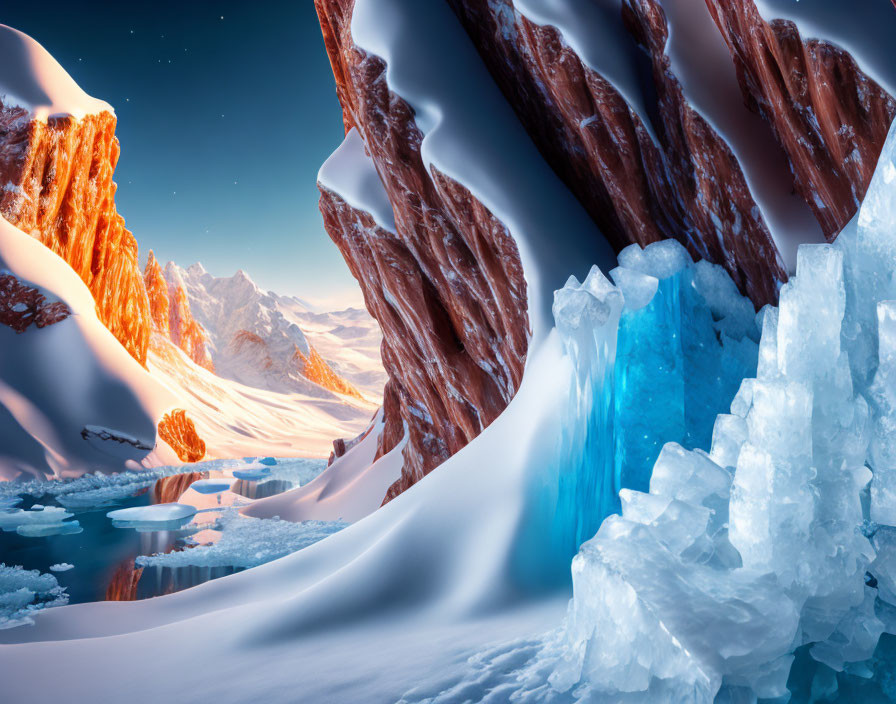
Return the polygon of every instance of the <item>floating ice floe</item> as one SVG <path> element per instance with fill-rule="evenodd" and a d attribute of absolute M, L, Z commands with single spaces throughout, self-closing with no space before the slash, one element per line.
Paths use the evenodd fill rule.
<path fill-rule="evenodd" d="M 83 530 L 77 520 L 69 521 L 74 515 L 62 508 L 35 504 L 31 509 L 21 509 L 17 508 L 0 510 L 0 530 L 17 533 L 25 537 L 44 537 L 54 535 L 79 533 Z"/>
<path fill-rule="evenodd" d="M 331 522 L 313 521 L 295 522 L 285 521 L 278 518 L 261 519 L 242 516 L 236 511 L 229 508 L 213 527 L 222 532 L 218 541 L 210 545 L 200 545 L 181 551 L 138 557 L 135 563 L 141 567 L 182 567 L 186 566 L 209 567 L 252 567 L 277 559 L 306 547 L 344 528 L 347 524 L 337 521 Z"/>
<path fill-rule="evenodd" d="M 197 511 L 195 507 L 186 504 L 174 503 L 152 505 L 127 508 L 111 511 L 106 514 L 113 522 L 116 527 L 142 529 L 155 531 L 160 530 L 173 530 L 181 527 L 190 521 Z"/>
<path fill-rule="evenodd" d="M 51 572 L 63 572 L 68 571 L 74 568 L 74 565 L 69 563 L 64 562 L 62 563 L 57 563 L 50 566 L 49 568 Z"/>
<path fill-rule="evenodd" d="M 27 571 L 18 566 L 9 566 L 0 562 L 0 629 L 6 629 L 25 624 L 33 623 L 33 614 L 41 609 L 67 604 L 68 597 L 53 575 L 42 574 L 36 570 Z"/>
<path fill-rule="evenodd" d="M 265 465 L 261 467 L 235 470 L 232 473 L 235 478 L 244 481 L 258 481 L 269 478 L 271 474 L 271 469 Z"/>
<path fill-rule="evenodd" d="M 233 482 L 232 479 L 216 478 L 206 479 L 195 481 L 190 486 L 191 489 L 199 493 L 208 495 L 213 494 L 218 494 L 229 490 Z"/>

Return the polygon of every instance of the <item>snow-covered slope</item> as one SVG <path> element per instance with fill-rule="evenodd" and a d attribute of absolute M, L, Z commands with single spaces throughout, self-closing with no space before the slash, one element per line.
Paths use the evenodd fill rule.
<path fill-rule="evenodd" d="M 239 457 L 263 454 L 281 456 L 328 457 L 335 439 L 354 437 L 367 427 L 376 409 L 376 403 L 329 392 L 307 381 L 306 391 L 272 391 L 222 378 L 195 363 L 168 339 L 155 333 L 151 341 L 148 358 L 148 367 L 154 379 L 176 398 L 178 407 L 186 409 L 206 447 L 206 459 Z"/>
<path fill-rule="evenodd" d="M 127 352 L 98 320 L 93 296 L 69 265 L 39 242 L 0 218 L 0 265 L 6 285 L 0 296 L 0 479 L 12 479 L 21 473 L 38 476 L 74 476 L 87 471 L 123 471 L 127 460 L 145 460 L 155 444 L 156 420 L 176 402 Z M 56 307 L 55 319 L 41 321 L 37 312 L 47 304 Z M 169 449 L 146 461 L 177 461 Z M 29 288 L 45 298 L 25 300 Z"/>
<path fill-rule="evenodd" d="M 37 120 L 45 121 L 50 117 L 71 116 L 77 118 L 106 111 L 114 114 L 112 107 L 105 102 L 91 97 L 82 90 L 60 64 L 34 39 L 10 27 L 0 24 L 0 103 L 7 107 L 16 106 L 28 111 Z"/>
<path fill-rule="evenodd" d="M 318 312 L 300 299 L 262 290 L 241 270 L 231 277 L 213 277 L 198 263 L 184 270 L 170 261 L 164 270 L 170 289 L 184 286 L 192 315 L 206 331 L 215 372 L 220 376 L 249 386 L 276 392 L 299 393 L 312 397 L 331 398 L 334 390 L 321 388 L 319 379 L 303 374 L 304 364 L 297 353 L 308 359 L 315 349 L 337 375 L 359 390 L 365 398 L 377 402 L 381 400 L 385 376 L 379 356 L 380 332 L 375 322 L 364 310 L 354 309 L 332 312 Z"/>

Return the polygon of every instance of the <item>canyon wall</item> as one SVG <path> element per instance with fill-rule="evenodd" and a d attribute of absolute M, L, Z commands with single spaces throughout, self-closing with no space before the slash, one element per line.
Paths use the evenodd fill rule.
<path fill-rule="evenodd" d="M 764 22 L 751 2 L 706 0 L 706 4 L 635 0 L 577 5 L 579 16 L 552 23 L 549 15 L 563 12 L 540 0 L 446 0 L 536 147 L 616 249 L 672 237 L 683 243 L 692 255 L 722 265 L 756 306 L 775 302 L 800 242 L 831 239 L 855 212 L 895 111 L 892 97 L 867 77 L 846 52 L 823 40 L 804 40 L 788 22 Z M 363 289 L 367 307 L 383 328 L 383 362 L 389 374 L 380 456 L 406 438 L 404 473 L 386 497 L 394 497 L 466 444 L 504 409 L 518 386 L 527 350 L 526 286 L 515 244 L 501 223 L 460 184 L 425 166 L 420 154 L 422 136 L 412 107 L 389 89 L 384 61 L 357 48 L 350 33 L 354 0 L 315 0 L 347 133 L 356 128 L 388 198 L 395 224 L 389 227 L 319 182 L 325 226 Z M 688 47 L 688 30 L 706 33 L 707 46 Z"/>
<path fill-rule="evenodd" d="M 385 424 L 377 456 L 382 456 L 405 438 L 403 477 L 388 490 L 387 500 L 400 493 L 468 443 L 495 419 L 512 397 L 521 379 L 528 342 L 526 286 L 516 245 L 504 226 L 461 185 L 441 173 L 427 171 L 420 154 L 421 134 L 410 105 L 390 91 L 384 79 L 385 62 L 356 48 L 350 35 L 351 0 L 315 0 L 337 85 L 347 132 L 356 126 L 393 205 L 395 232 L 379 227 L 368 213 L 357 211 L 337 194 L 321 187 L 321 208 L 327 230 L 336 242 L 364 293 L 366 305 L 383 329 L 382 359 L 389 378 L 384 394 Z"/>

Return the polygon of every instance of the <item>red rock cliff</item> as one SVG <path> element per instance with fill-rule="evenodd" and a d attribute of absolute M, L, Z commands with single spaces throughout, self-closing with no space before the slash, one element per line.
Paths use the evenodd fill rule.
<path fill-rule="evenodd" d="M 144 282 L 148 297 L 153 328 L 159 333 L 169 338 L 197 364 L 214 373 L 214 366 L 208 348 L 207 336 L 201 325 L 194 319 L 182 284 L 178 284 L 172 294 L 161 267 L 150 249 L 144 273 Z"/>
<path fill-rule="evenodd" d="M 391 200 L 395 217 L 395 233 L 377 226 L 370 214 L 353 209 L 339 195 L 321 187 L 321 208 L 327 229 L 362 287 L 367 307 L 383 329 L 382 359 L 389 378 L 385 391 L 385 426 L 377 455 L 390 451 L 407 435 L 402 478 L 388 490 L 387 500 L 407 488 L 478 435 L 506 407 L 520 381 L 528 344 L 526 289 L 516 245 L 502 224 L 462 186 L 438 172 L 427 172 L 419 153 L 421 135 L 409 105 L 387 89 L 383 61 L 354 47 L 349 31 L 353 0 L 315 0 L 337 85 L 346 128 L 357 126 Z"/>
<path fill-rule="evenodd" d="M 865 194 L 896 110 L 896 100 L 863 73 L 849 53 L 827 42 L 802 38 L 795 24 L 785 20 L 764 21 L 753 2 L 733 2 L 729 0 L 705 0 L 730 50 L 747 103 L 768 121 L 787 154 L 795 179 L 795 187 L 813 210 L 827 237 L 832 240 L 855 213 Z"/>
<path fill-rule="evenodd" d="M 99 318 L 138 362 L 145 365 L 150 329 L 149 307 L 137 258 L 137 244 L 115 207 L 113 174 L 119 155 L 119 146 L 114 134 L 116 119 L 109 111 L 86 115 L 78 119 L 68 116 L 37 120 L 25 109 L 0 103 L 0 185 L 0 215 L 38 239 L 68 262 L 93 293 Z"/>

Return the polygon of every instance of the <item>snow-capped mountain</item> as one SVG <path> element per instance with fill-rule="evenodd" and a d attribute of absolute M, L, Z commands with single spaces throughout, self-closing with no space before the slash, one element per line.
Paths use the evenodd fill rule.
<path fill-rule="evenodd" d="M 185 269 L 169 261 L 163 270 L 169 291 L 183 291 L 189 313 L 204 333 L 209 365 L 202 364 L 221 377 L 252 387 L 283 393 L 299 393 L 319 397 L 331 397 L 333 392 L 342 396 L 381 401 L 385 378 L 379 351 L 381 336 L 378 326 L 366 311 L 352 308 L 334 312 L 318 312 L 298 297 L 284 296 L 259 288 L 242 269 L 230 277 L 214 277 L 199 262 Z M 190 352 L 197 346 L 192 345 L 185 351 L 195 361 L 200 354 Z"/>

